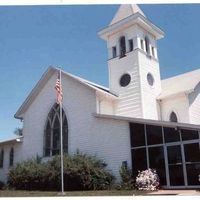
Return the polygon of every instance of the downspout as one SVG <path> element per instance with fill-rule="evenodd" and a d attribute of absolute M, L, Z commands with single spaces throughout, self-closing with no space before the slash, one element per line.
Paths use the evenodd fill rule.
<path fill-rule="evenodd" d="M 158 100 L 159 109 L 160 113 L 159 111 L 160 115 L 160 120 L 163 121 L 162 116 L 162 111 L 161 104 L 162 100 Z"/>

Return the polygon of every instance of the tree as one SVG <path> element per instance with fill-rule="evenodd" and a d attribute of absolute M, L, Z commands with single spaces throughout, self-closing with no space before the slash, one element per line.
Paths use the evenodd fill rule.
<path fill-rule="evenodd" d="M 23 129 L 18 127 L 14 130 L 14 134 L 18 136 L 22 136 L 23 134 Z"/>

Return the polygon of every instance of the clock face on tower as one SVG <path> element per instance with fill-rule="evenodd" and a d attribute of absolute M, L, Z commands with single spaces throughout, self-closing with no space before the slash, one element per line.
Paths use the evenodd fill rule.
<path fill-rule="evenodd" d="M 131 80 L 131 76 L 130 75 L 126 73 L 127 74 L 123 74 L 120 79 L 120 86 L 122 87 L 126 87 L 128 84 L 129 86 L 129 84 Z"/>

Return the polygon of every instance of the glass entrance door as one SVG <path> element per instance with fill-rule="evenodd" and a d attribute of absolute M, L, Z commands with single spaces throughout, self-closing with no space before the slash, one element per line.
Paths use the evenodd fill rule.
<path fill-rule="evenodd" d="M 185 160 L 187 176 L 188 185 L 191 186 L 199 185 L 199 179 L 198 177 L 200 173 L 200 152 L 199 143 L 191 143 L 189 144 L 185 144 L 183 145 L 184 147 Z"/>
<path fill-rule="evenodd" d="M 199 185 L 198 175 L 200 174 L 200 152 L 199 143 L 193 143 L 187 142 L 189 143 L 185 143 L 171 146 L 167 146 L 168 165 L 169 173 L 169 181 L 170 186 L 188 186 L 190 187 Z"/>
<path fill-rule="evenodd" d="M 169 172 L 169 176 L 170 186 L 184 186 L 185 184 L 184 179 L 183 166 L 183 162 L 181 150 L 181 145 L 175 145 L 173 146 L 167 146 L 168 164 Z"/>

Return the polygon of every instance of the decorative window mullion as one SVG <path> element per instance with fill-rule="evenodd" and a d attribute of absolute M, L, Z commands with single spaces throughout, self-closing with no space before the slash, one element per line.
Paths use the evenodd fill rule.
<path fill-rule="evenodd" d="M 50 135 L 51 139 L 50 140 L 50 156 L 52 156 L 53 144 L 53 128 L 51 128 Z"/>
<path fill-rule="evenodd" d="M 44 145 L 45 145 L 44 149 L 50 148 L 50 149 L 49 153 L 45 153 L 45 156 L 52 156 L 59 153 L 58 150 L 59 147 L 58 142 L 60 142 L 60 136 L 58 132 L 58 128 L 60 131 L 60 122 L 61 124 L 60 117 L 60 107 L 56 104 L 55 104 L 49 113 L 48 117 L 47 118 L 48 121 L 46 125 L 47 126 L 48 125 L 50 129 L 51 130 L 46 130 L 48 129 L 46 126 L 45 130 L 45 137 L 44 142 L 45 141 Z M 63 138 L 66 138 L 63 141 L 64 146 L 62 147 L 66 146 L 65 152 L 67 152 L 68 146 L 68 125 L 66 116 L 64 110 L 62 110 L 62 114 L 63 132 Z M 46 137 L 50 137 L 50 147 L 48 147 L 47 143 L 45 142 L 49 140 Z M 47 131 L 51 131 L 50 132 L 48 135 Z M 52 149 L 55 148 L 55 151 Z M 54 145 L 55 143 L 55 147 Z"/>

